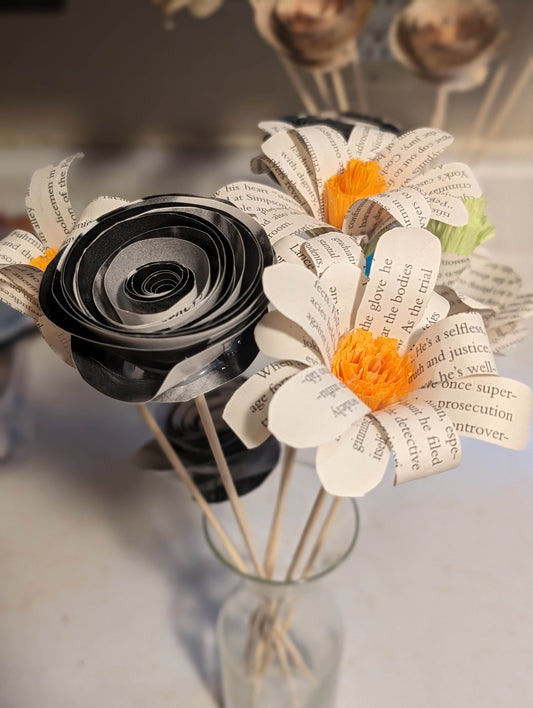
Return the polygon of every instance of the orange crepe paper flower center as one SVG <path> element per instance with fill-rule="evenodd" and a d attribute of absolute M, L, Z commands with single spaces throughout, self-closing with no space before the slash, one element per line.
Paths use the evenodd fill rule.
<path fill-rule="evenodd" d="M 332 361 L 332 373 L 339 379 L 372 410 L 382 408 L 405 397 L 409 391 L 409 381 L 412 371 L 411 361 L 408 354 L 402 356 L 397 353 L 398 339 L 383 337 L 374 338 L 372 334 L 359 328 L 344 337 L 337 348 Z"/>
<path fill-rule="evenodd" d="M 325 185 L 325 201 L 327 222 L 341 230 L 345 215 L 350 206 L 359 199 L 376 195 L 387 190 L 387 184 L 384 178 L 380 176 L 381 167 L 375 160 L 365 161 L 357 159 L 350 159 L 343 172 L 330 178 Z"/>
<path fill-rule="evenodd" d="M 51 248 L 47 248 L 44 255 L 36 257 L 30 260 L 29 265 L 34 266 L 44 271 L 50 262 L 51 262 L 58 252 L 57 249 Z"/>

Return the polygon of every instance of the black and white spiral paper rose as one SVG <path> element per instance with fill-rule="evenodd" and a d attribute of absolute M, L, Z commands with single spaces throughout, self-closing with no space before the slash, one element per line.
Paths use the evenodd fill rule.
<path fill-rule="evenodd" d="M 212 452 L 195 404 L 190 401 L 170 406 L 159 406 L 166 414 L 162 423 L 163 431 L 184 464 L 195 483 L 208 503 L 219 503 L 227 500 L 227 495 Z M 277 465 L 280 454 L 280 443 L 272 436 L 257 447 L 248 449 L 222 418 L 223 411 L 228 401 L 235 392 L 245 381 L 243 377 L 238 377 L 206 395 L 206 400 L 238 494 L 242 496 L 252 491 L 262 484 Z M 151 440 L 135 453 L 132 461 L 139 467 L 152 470 L 166 471 L 172 469 L 168 460 L 156 440 Z"/>
<path fill-rule="evenodd" d="M 250 365 L 257 353 L 253 335 L 254 325 L 266 311 L 268 305 L 261 286 L 262 270 L 273 262 L 272 250 L 266 235 L 258 224 L 239 210 L 223 201 L 183 195 L 165 195 L 143 199 L 103 215 L 63 248 L 45 271 L 40 288 L 40 304 L 46 317 L 71 335 L 73 360 L 82 377 L 92 386 L 107 395 L 124 401 L 141 402 L 149 400 L 184 401 L 205 393 L 234 378 Z"/>

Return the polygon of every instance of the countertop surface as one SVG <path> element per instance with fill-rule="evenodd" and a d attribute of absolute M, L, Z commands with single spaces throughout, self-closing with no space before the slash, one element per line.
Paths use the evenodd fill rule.
<path fill-rule="evenodd" d="M 200 516 L 183 487 L 169 475 L 144 472 L 131 466 L 127 457 L 150 436 L 134 407 L 107 399 L 90 388 L 37 338 L 27 341 L 19 352 L 22 362 L 21 439 L 12 458 L 0 467 L 0 702 L 1 708 L 213 708 L 220 705 L 214 626 L 221 603 L 235 585 L 235 578 L 212 556 L 203 537 Z M 533 448 L 514 452 L 465 438 L 461 467 L 425 480 L 393 488 L 393 469 L 378 488 L 360 501 L 361 531 L 352 556 L 326 582 L 339 601 L 345 622 L 346 642 L 337 698 L 337 708 L 449 708 L 524 708 L 533 705 L 533 564 Z M 105 191 L 132 198 L 165 191 L 209 193 L 228 180 L 248 177 L 248 153 L 184 155 L 145 151 L 131 155 L 102 153 L 86 162 L 75 179 L 79 201 Z M 486 194 L 498 238 L 487 250 L 521 272 L 526 290 L 533 288 L 533 250 L 531 246 L 533 215 L 533 165 L 481 163 L 476 171 Z M 51 151 L 12 150 L 1 149 L 0 206 L 13 212 L 21 202 L 31 171 L 59 156 Z M 533 385 L 532 335 L 497 363 L 500 373 Z M 295 480 L 311 493 L 316 482 L 312 468 L 300 462 Z M 252 497 L 273 498 L 278 480 L 276 472 Z"/>

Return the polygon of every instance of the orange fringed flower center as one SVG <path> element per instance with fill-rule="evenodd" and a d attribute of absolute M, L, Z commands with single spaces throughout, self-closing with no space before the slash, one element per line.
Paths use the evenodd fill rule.
<path fill-rule="evenodd" d="M 29 265 L 34 266 L 44 271 L 50 262 L 51 262 L 58 252 L 57 249 L 51 248 L 47 248 L 44 255 L 36 257 L 30 260 Z"/>
<path fill-rule="evenodd" d="M 350 206 L 359 199 L 382 193 L 387 190 L 387 184 L 384 178 L 380 176 L 381 166 L 375 161 L 364 161 L 357 159 L 350 159 L 343 172 L 330 178 L 325 185 L 326 220 L 332 225 L 338 228 L 342 228 L 345 215 Z"/>
<path fill-rule="evenodd" d="M 412 371 L 411 361 L 409 355 L 400 356 L 397 351 L 398 339 L 383 337 L 374 338 L 371 333 L 360 328 L 343 337 L 334 355 L 332 363 L 332 373 L 339 379 L 372 410 L 376 410 L 401 399 L 409 393 L 409 381 Z"/>

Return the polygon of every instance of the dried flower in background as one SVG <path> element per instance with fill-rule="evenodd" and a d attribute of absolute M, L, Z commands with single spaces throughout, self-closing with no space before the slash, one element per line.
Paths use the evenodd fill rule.
<path fill-rule="evenodd" d="M 488 72 L 488 65 L 501 47 L 507 35 L 502 29 L 499 10 L 491 0 L 413 0 L 403 11 L 398 14 L 391 25 L 389 35 L 390 48 L 395 58 L 423 79 L 439 83 L 452 81 L 463 89 L 473 88 L 484 81 Z"/>
<path fill-rule="evenodd" d="M 363 28 L 373 4 L 373 0 L 250 0 L 254 11 L 254 19 L 258 31 L 265 41 L 294 64 L 309 67 L 325 69 L 343 65 L 353 60 L 351 44 Z"/>
<path fill-rule="evenodd" d="M 187 8 L 192 16 L 199 18 L 204 18 L 209 16 L 218 10 L 222 5 L 225 0 L 153 0 L 153 4 L 159 7 L 163 16 L 165 29 L 170 30 L 174 29 L 175 24 L 173 15 L 181 9 Z"/>

